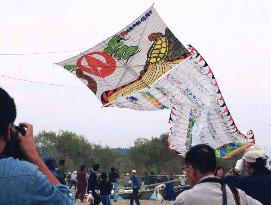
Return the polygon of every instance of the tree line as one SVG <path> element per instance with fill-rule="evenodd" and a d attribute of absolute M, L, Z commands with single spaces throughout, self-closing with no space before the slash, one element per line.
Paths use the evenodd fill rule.
<path fill-rule="evenodd" d="M 118 169 L 123 176 L 127 172 L 129 173 L 132 169 L 136 169 L 139 174 L 143 175 L 152 172 L 156 174 L 182 174 L 184 165 L 184 159 L 173 151 L 170 150 L 167 146 L 167 135 L 163 134 L 159 137 L 154 137 L 150 139 L 140 138 L 134 141 L 134 145 L 126 149 L 114 149 L 107 146 L 103 146 L 91 143 L 83 136 L 69 131 L 51 132 L 41 131 L 35 138 L 38 151 L 43 158 L 50 156 L 55 158 L 56 160 L 65 159 L 66 163 L 66 167 L 68 171 L 78 170 L 83 163 L 87 167 L 91 168 L 94 163 L 99 163 L 102 171 L 108 172 L 112 166 Z M 232 168 L 239 156 L 230 160 L 218 159 L 218 164 L 228 169 Z"/>

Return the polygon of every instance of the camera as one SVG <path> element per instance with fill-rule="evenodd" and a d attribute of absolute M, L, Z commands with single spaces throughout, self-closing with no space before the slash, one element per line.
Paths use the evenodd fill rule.
<path fill-rule="evenodd" d="M 26 129 L 21 125 L 18 126 L 14 125 L 13 126 L 14 130 L 11 130 L 11 138 L 9 142 L 6 145 L 3 152 L 3 155 L 7 157 L 11 157 L 21 159 L 25 158 L 24 157 L 19 145 L 18 137 L 19 133 L 24 136 L 26 133 Z"/>

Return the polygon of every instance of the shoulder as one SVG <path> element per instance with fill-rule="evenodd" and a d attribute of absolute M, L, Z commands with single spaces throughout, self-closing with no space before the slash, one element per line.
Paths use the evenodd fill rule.
<path fill-rule="evenodd" d="M 16 159 L 9 157 L 10 158 L 1 159 L 0 162 L 0 175 L 3 176 L 10 176 L 27 175 L 33 175 L 37 173 L 38 169 L 35 165 L 29 162 L 21 160 Z"/>
<path fill-rule="evenodd" d="M 259 205 L 262 205 L 262 203 L 253 198 L 248 195 L 243 191 L 239 189 L 237 189 L 240 197 L 240 202 L 241 200 L 242 204 Z"/>
<path fill-rule="evenodd" d="M 191 197 L 193 196 L 193 192 L 195 192 L 191 189 L 189 190 L 183 191 L 182 193 L 177 196 L 175 201 L 174 204 L 175 205 L 189 204 L 189 201 L 191 201 Z"/>

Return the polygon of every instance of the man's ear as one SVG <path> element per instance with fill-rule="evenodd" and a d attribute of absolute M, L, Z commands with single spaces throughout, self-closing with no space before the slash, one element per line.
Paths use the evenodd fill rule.
<path fill-rule="evenodd" d="M 10 142 L 11 134 L 11 123 L 8 123 L 4 125 L 5 127 L 5 132 L 3 134 L 3 139 L 8 142 L 9 140 Z"/>

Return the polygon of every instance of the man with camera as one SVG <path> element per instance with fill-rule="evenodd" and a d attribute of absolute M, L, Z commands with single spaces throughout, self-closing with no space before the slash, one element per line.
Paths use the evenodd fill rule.
<path fill-rule="evenodd" d="M 36 149 L 33 134 L 33 125 L 26 123 L 21 123 L 18 127 L 13 125 L 16 117 L 16 107 L 14 101 L 4 89 L 0 88 L 0 186 L 0 197 L 1 201 L 0 204 L 7 204 L 11 205 L 22 204 L 26 205 L 35 204 L 39 204 L 74 205 L 74 199 L 68 188 L 60 183 L 43 162 Z"/>

